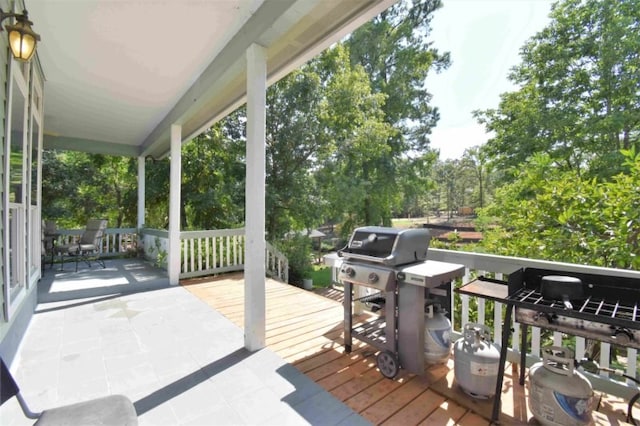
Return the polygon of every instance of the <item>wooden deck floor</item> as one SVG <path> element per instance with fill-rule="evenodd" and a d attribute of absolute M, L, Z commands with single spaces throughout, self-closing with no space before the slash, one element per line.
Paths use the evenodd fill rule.
<path fill-rule="evenodd" d="M 340 292 L 334 291 L 321 295 L 272 280 L 266 280 L 266 342 L 269 347 L 347 405 L 374 424 L 395 425 L 488 425 L 493 401 L 477 400 L 466 395 L 455 385 L 452 359 L 445 365 L 431 366 L 424 375 L 416 376 L 402 371 L 394 380 L 384 379 L 375 366 L 376 349 L 354 339 L 353 352 L 347 355 L 343 349 L 343 311 Z M 244 283 L 242 273 L 213 278 L 188 280 L 180 283 L 186 288 L 239 326 L 244 328 Z M 502 425 L 536 424 L 527 408 L 526 399 L 527 386 L 513 385 L 512 377 L 517 377 L 517 367 L 507 366 L 502 396 L 502 411 L 500 420 Z M 601 399 L 599 411 L 594 414 L 595 425 L 625 425 L 626 402 L 608 395 L 599 395 Z"/>

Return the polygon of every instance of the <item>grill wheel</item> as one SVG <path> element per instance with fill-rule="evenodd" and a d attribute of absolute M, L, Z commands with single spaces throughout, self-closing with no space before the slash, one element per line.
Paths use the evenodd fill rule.
<path fill-rule="evenodd" d="M 397 358 L 395 354 L 388 350 L 385 350 L 380 352 L 377 356 L 377 366 L 383 376 L 387 378 L 392 379 L 396 377 L 399 371 L 399 364 Z"/>

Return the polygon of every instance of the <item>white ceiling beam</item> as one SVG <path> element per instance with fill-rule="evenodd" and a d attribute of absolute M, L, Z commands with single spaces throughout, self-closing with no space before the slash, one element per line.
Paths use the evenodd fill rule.
<path fill-rule="evenodd" d="M 138 147 L 133 145 L 115 143 L 111 142 L 69 137 L 49 135 L 45 134 L 43 138 L 43 149 L 52 149 L 84 152 L 92 154 L 99 154 L 116 156 L 137 157 L 140 151 Z"/>

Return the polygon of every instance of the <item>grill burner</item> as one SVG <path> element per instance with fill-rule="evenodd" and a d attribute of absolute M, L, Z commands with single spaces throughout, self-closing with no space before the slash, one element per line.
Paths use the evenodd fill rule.
<path fill-rule="evenodd" d="M 584 298 L 573 302 L 573 309 L 568 309 L 562 301 L 543 297 L 541 290 L 542 277 L 549 275 L 553 271 L 531 268 L 510 274 L 508 285 L 509 291 L 507 302 L 515 307 L 516 322 L 550 329 L 573 335 L 640 349 L 640 329 L 638 303 L 640 303 L 640 280 L 621 277 L 572 273 L 562 273 L 567 276 L 578 278 L 584 283 Z"/>
<path fill-rule="evenodd" d="M 523 289 L 508 298 L 512 302 L 521 306 L 531 305 L 532 310 L 543 312 L 568 314 L 574 317 L 586 320 L 595 320 L 614 325 L 622 325 L 630 327 L 638 327 L 639 325 L 635 323 L 638 319 L 638 306 L 637 301 L 633 301 L 629 304 L 618 300 L 607 300 L 596 297 L 589 297 L 583 302 L 577 305 L 568 313 L 562 302 L 555 300 L 544 299 L 540 293 L 536 290 Z"/>

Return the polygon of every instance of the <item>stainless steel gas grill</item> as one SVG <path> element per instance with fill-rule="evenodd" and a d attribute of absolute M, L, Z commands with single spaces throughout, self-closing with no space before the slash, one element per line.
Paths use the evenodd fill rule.
<path fill-rule="evenodd" d="M 618 276 L 590 274 L 533 268 L 524 268 L 509 274 L 508 281 L 495 280 L 483 277 L 461 287 L 458 291 L 463 294 L 490 299 L 507 305 L 503 330 L 500 367 L 496 395 L 500 395 L 509 338 L 511 331 L 510 326 L 512 311 L 515 310 L 515 320 L 522 325 L 521 356 L 520 365 L 524 367 L 526 358 L 528 326 L 533 326 L 608 343 L 640 349 L 640 279 Z M 498 420 L 500 400 L 495 398 L 492 421 Z M 520 368 L 520 384 L 524 385 L 524 368 Z"/>
<path fill-rule="evenodd" d="M 460 265 L 426 260 L 430 237 L 428 229 L 400 229 L 380 227 L 363 227 L 355 230 L 347 246 L 338 253 L 344 260 L 339 270 L 338 278 L 344 286 L 344 328 L 346 353 L 351 351 L 353 337 L 379 349 L 377 364 L 382 374 L 389 378 L 395 377 L 401 367 L 415 374 L 423 374 L 425 361 L 424 355 L 425 311 L 427 305 L 437 303 L 451 310 L 451 281 L 464 275 L 464 267 Z M 373 306 L 380 316 L 355 328 L 353 324 L 353 302 L 363 302 Z M 354 285 L 368 288 L 372 293 L 353 299 Z"/>

